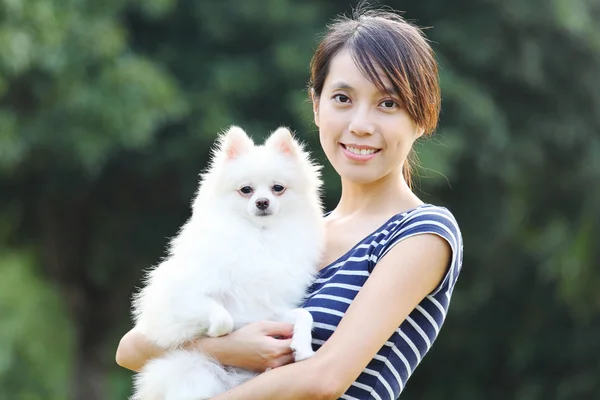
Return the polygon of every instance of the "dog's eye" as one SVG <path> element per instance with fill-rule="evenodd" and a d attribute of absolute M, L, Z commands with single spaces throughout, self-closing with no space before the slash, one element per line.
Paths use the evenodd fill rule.
<path fill-rule="evenodd" d="M 280 185 L 277 184 L 272 187 L 273 192 L 278 193 L 282 193 L 285 189 L 286 188 L 281 185 Z"/>
<path fill-rule="evenodd" d="M 253 191 L 252 187 L 248 186 L 245 186 L 239 189 L 240 193 L 245 194 L 251 194 Z"/>

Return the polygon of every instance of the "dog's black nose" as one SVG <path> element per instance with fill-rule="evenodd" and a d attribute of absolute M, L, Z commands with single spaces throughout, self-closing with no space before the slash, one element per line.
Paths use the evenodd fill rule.
<path fill-rule="evenodd" d="M 269 204 L 269 200 L 265 198 L 260 198 L 262 199 L 257 199 L 255 203 L 257 208 L 261 210 L 264 210 L 268 208 Z"/>

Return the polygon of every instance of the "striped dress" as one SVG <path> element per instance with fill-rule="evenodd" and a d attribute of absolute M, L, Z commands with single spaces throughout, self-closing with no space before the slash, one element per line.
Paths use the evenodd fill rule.
<path fill-rule="evenodd" d="M 445 208 L 428 204 L 425 204 L 394 216 L 374 232 L 358 243 L 344 255 L 320 271 L 317 279 L 309 290 L 303 307 L 311 313 L 314 319 L 313 347 L 316 351 L 332 334 L 350 304 L 367 279 L 379 260 L 397 243 L 404 239 L 418 234 L 433 233 L 447 240 L 452 249 L 452 258 L 447 273 L 436 288 L 416 307 L 388 340 L 341 399 L 376 399 L 380 400 L 397 399 L 409 378 L 432 345 L 439 333 L 447 313 L 454 286 L 461 270 L 463 249 L 462 238 L 458 225 L 450 211 Z"/>

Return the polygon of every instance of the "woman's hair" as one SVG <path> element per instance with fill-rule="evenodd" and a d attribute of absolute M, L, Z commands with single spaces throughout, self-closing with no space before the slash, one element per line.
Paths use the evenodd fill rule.
<path fill-rule="evenodd" d="M 311 76 L 308 87 L 316 101 L 321 95 L 325 80 L 328 74 L 331 61 L 342 49 L 347 49 L 363 74 L 381 91 L 386 92 L 386 86 L 382 80 L 388 80 L 396 91 L 405 109 L 418 126 L 424 129 L 425 134 L 431 134 L 437 125 L 440 109 L 440 91 L 438 79 L 438 68 L 433 51 L 421 30 L 393 12 L 358 9 L 351 18 L 340 16 L 330 24 L 311 61 Z M 403 176 L 407 183 L 411 186 L 411 164 L 409 155 L 403 167 Z"/>

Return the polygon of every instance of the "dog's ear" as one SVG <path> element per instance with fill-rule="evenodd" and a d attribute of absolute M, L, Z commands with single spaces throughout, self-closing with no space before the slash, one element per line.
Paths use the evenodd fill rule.
<path fill-rule="evenodd" d="M 265 146 L 273 148 L 281 152 L 292 156 L 296 156 L 298 152 L 298 145 L 293 138 L 291 132 L 285 127 L 280 127 L 272 133 L 265 143 Z"/>
<path fill-rule="evenodd" d="M 224 133 L 221 142 L 221 149 L 226 155 L 228 159 L 234 159 L 248 151 L 255 145 L 251 138 L 247 135 L 243 129 L 237 126 L 231 126 L 228 131 Z"/>

